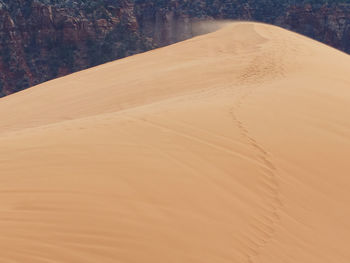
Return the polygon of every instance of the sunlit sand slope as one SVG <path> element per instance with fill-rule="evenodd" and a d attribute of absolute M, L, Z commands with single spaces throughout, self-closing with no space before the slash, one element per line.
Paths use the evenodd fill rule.
<path fill-rule="evenodd" d="M 274 26 L 251 23 L 233 23 L 216 32 L 167 47 L 107 64 L 46 83 L 0 100 L 0 262 L 11 263 L 53 262 L 76 263 L 147 263 L 218 263 L 222 262 L 255 263 L 350 263 L 350 57 L 322 44 Z"/>

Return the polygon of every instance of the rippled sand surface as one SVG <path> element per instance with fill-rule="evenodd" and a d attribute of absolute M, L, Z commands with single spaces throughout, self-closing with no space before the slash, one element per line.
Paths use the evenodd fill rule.
<path fill-rule="evenodd" d="M 110 63 L 48 82 L 0 100 L 0 262 L 15 263 L 117 263 L 222 263 L 350 263 L 350 56 L 310 39 L 273 26 L 253 23 L 232 23 L 213 33 L 201 36 L 170 46 Z"/>

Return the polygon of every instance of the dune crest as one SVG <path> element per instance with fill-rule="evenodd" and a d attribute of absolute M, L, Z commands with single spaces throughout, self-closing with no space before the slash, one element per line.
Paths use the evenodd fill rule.
<path fill-rule="evenodd" d="M 316 263 L 330 262 L 345 263 L 350 262 L 350 161 L 350 56 L 310 39 L 274 26 L 244 22 L 230 24 L 216 32 L 201 36 L 167 47 L 117 61 L 51 81 L 0 100 L 0 211 L 0 262 L 85 262 L 179 262 Z"/>

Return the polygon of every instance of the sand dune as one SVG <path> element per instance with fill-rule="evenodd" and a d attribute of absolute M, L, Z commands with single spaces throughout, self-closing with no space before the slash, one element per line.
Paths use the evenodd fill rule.
<path fill-rule="evenodd" d="M 167 47 L 110 63 L 43 84 L 0 100 L 0 252 L 0 262 L 63 262 L 67 263 L 110 262 L 137 263 L 144 262 L 205 263 L 235 262 L 260 263 L 311 263 L 350 263 L 350 57 L 325 45 L 277 27 L 253 23 L 233 23 L 215 32 Z"/>

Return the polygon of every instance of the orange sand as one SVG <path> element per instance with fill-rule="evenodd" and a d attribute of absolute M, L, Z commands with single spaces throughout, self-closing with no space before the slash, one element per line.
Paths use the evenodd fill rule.
<path fill-rule="evenodd" d="M 0 263 L 55 263 L 171 263 L 350 263 L 350 57 L 325 45 L 274 26 L 252 23 L 233 23 L 215 32 L 164 48 L 124 59 L 51 81 L 0 100 Z"/>

